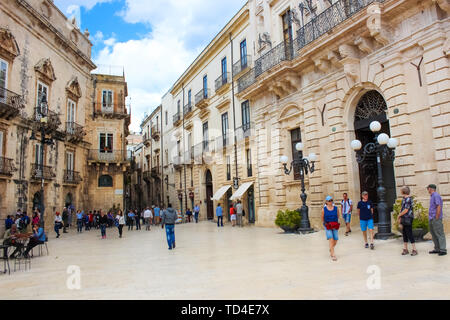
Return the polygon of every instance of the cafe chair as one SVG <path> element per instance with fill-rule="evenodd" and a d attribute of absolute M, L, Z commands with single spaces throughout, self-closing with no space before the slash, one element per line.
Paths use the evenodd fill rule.
<path fill-rule="evenodd" d="M 3 261 L 4 269 L 3 273 L 6 274 L 8 271 L 8 274 L 10 274 L 10 270 L 9 257 L 9 251 L 8 253 L 9 246 L 0 245 L 0 251 L 1 257 L 0 257 Z M 6 247 L 6 255 L 3 255 L 3 251 Z"/>

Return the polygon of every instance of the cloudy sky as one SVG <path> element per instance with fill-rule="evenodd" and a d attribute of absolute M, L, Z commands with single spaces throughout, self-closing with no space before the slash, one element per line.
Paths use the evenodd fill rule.
<path fill-rule="evenodd" d="M 132 107 L 132 121 L 130 129 L 134 131 L 140 131 L 139 126 L 145 113 L 151 113 L 160 103 L 163 96 L 202 50 L 244 4 L 247 0 L 86 0 L 55 0 L 55 4 L 69 17 L 75 16 L 83 31 L 87 28 L 90 33 L 93 44 L 92 58 L 97 65 L 104 65 L 123 66 L 128 84 L 130 102 Z"/>

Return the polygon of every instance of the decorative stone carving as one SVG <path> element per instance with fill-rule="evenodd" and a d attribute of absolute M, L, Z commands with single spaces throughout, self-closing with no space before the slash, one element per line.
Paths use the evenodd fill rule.
<path fill-rule="evenodd" d="M 359 53 L 357 48 L 351 45 L 344 44 L 339 47 L 339 51 L 343 59 L 340 61 L 344 67 L 344 72 L 349 82 L 354 84 L 360 82 L 360 66 Z"/>
<path fill-rule="evenodd" d="M 327 57 L 329 61 L 330 61 L 332 65 L 338 68 L 339 68 L 343 65 L 340 62 L 341 58 L 340 54 L 337 52 L 333 50 L 330 50 Z"/>
<path fill-rule="evenodd" d="M 272 47 L 272 43 L 270 39 L 270 34 L 268 32 L 264 32 L 261 37 L 261 34 L 259 34 L 259 41 L 258 39 L 259 47 L 260 49 L 264 47 L 265 45 L 269 45 L 271 49 Z"/>
<path fill-rule="evenodd" d="M 46 58 L 48 59 L 43 58 L 34 67 L 36 72 L 40 73 L 42 77 L 50 82 L 52 82 L 56 80 L 56 78 L 53 67 L 51 63 L 50 59 Z"/>
<path fill-rule="evenodd" d="M 324 59 L 325 58 L 321 58 L 314 60 L 315 66 L 321 71 L 326 73 L 330 71 L 331 65 L 329 61 Z"/>
<path fill-rule="evenodd" d="M 450 13 L 450 0 L 433 0 L 440 8 L 448 13 Z"/>
<path fill-rule="evenodd" d="M 355 39 L 354 44 L 358 46 L 359 50 L 360 50 L 365 53 L 369 54 L 373 52 L 374 51 L 374 47 L 373 43 L 371 39 L 364 37 L 360 36 Z"/>
<path fill-rule="evenodd" d="M 381 15 L 381 8 L 379 3 L 375 2 L 368 6 L 367 11 L 369 17 L 367 20 L 367 26 L 369 30 L 371 36 L 378 42 L 384 46 L 386 46 L 389 42 L 390 37 L 390 33 L 387 26 L 382 22 Z"/>
<path fill-rule="evenodd" d="M 9 59 L 12 60 L 19 55 L 20 55 L 20 50 L 15 39 L 15 38 L 10 31 L 6 28 L 0 28 L 0 53 Z"/>
<path fill-rule="evenodd" d="M 73 76 L 66 86 L 66 90 L 68 94 L 77 99 L 81 98 L 82 94 L 80 84 L 79 86 L 78 78 L 74 76 Z"/>

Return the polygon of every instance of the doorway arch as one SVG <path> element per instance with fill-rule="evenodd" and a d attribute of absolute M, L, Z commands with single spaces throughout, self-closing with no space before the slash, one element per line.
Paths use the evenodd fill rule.
<path fill-rule="evenodd" d="M 70 192 L 68 193 L 67 194 L 65 200 L 65 207 L 69 209 L 72 204 L 73 204 L 73 196 Z"/>
<path fill-rule="evenodd" d="M 387 104 L 383 96 L 376 90 L 370 90 L 363 94 L 359 99 L 356 106 L 354 118 L 354 127 L 356 139 L 360 140 L 363 146 L 374 141 L 376 136 L 370 129 L 370 123 L 374 121 L 380 122 L 382 126 L 380 133 L 385 133 L 391 136 L 389 120 L 387 116 Z M 369 199 L 374 203 L 374 221 L 378 222 L 378 195 L 377 191 L 378 185 L 377 159 L 375 154 L 371 154 L 365 158 L 364 162 L 358 164 L 359 172 L 360 191 L 367 191 L 369 194 Z M 395 179 L 393 161 L 386 160 L 382 160 L 381 164 L 382 168 L 384 186 L 386 189 L 386 200 L 388 208 L 388 212 L 391 212 L 396 198 Z"/>
<path fill-rule="evenodd" d="M 211 171 L 208 169 L 206 172 L 205 176 L 206 194 L 207 219 L 209 220 L 213 220 L 214 219 L 214 215 L 213 200 L 210 199 L 213 197 L 213 184 Z"/>
<path fill-rule="evenodd" d="M 33 197 L 33 211 L 38 208 L 41 212 L 42 211 L 41 200 L 41 196 L 40 192 L 36 192 Z"/>

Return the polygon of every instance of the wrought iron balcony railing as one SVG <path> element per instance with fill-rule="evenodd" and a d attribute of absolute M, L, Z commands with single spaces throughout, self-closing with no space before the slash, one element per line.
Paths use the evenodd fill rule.
<path fill-rule="evenodd" d="M 173 157 L 173 164 L 176 169 L 178 169 L 184 164 L 183 161 L 183 157 L 180 155 Z"/>
<path fill-rule="evenodd" d="M 129 115 L 128 111 L 125 104 L 123 103 L 94 103 L 94 113 L 96 114 L 110 116 L 125 117 Z"/>
<path fill-rule="evenodd" d="M 211 90 L 209 89 L 205 89 L 205 88 L 201 90 L 195 95 L 195 104 L 198 105 L 203 103 L 203 102 L 211 97 Z"/>
<path fill-rule="evenodd" d="M 16 169 L 13 159 L 6 158 L 4 157 L 0 157 L 0 175 L 4 175 L 11 176 Z"/>
<path fill-rule="evenodd" d="M 215 81 L 215 90 L 217 91 L 219 90 L 227 84 L 229 84 L 231 81 L 231 77 L 229 72 L 227 73 L 225 73 L 220 76 Z"/>
<path fill-rule="evenodd" d="M 21 109 L 25 108 L 25 102 L 24 97 L 20 95 L 13 92 L 5 88 L 0 88 L 0 117 L 9 119 L 18 115 Z"/>
<path fill-rule="evenodd" d="M 55 179 L 56 175 L 52 167 L 39 164 L 32 164 L 31 177 L 33 179 L 37 180 L 41 180 L 42 178 L 46 180 L 50 180 Z"/>
<path fill-rule="evenodd" d="M 47 110 L 47 116 L 45 122 L 43 116 L 41 112 L 41 107 L 39 106 L 35 108 L 34 116 L 33 118 L 34 120 L 39 122 L 45 124 L 48 130 L 57 130 L 61 124 L 60 115 L 57 113 L 53 111 L 49 110 Z"/>
<path fill-rule="evenodd" d="M 82 179 L 79 172 L 74 171 L 70 170 L 64 170 L 64 182 L 66 183 L 75 184 L 79 184 L 82 180 Z"/>
<path fill-rule="evenodd" d="M 237 76 L 238 75 L 249 67 L 250 67 L 251 63 L 251 56 L 247 55 L 240 58 L 242 59 L 233 64 L 233 76 Z"/>
<path fill-rule="evenodd" d="M 106 148 L 102 150 L 98 149 L 93 149 L 89 150 L 88 156 L 88 160 L 91 161 L 109 163 L 118 163 L 127 161 L 127 154 L 126 150 L 116 150 L 106 149 Z"/>
<path fill-rule="evenodd" d="M 145 145 L 149 145 L 151 141 L 150 136 L 146 133 L 145 132 L 143 138 L 143 142 Z"/>
<path fill-rule="evenodd" d="M 191 103 L 188 103 L 188 104 L 184 106 L 183 110 L 184 116 L 186 116 L 190 114 L 193 110 L 193 107 Z"/>
<path fill-rule="evenodd" d="M 159 126 L 154 125 L 154 126 L 151 127 L 151 134 L 152 138 L 156 140 L 159 139 L 160 135 L 160 131 Z"/>
<path fill-rule="evenodd" d="M 222 149 L 227 147 L 231 143 L 230 138 L 233 136 L 229 133 L 226 134 L 221 136 L 220 136 L 216 138 L 216 149 L 217 151 L 222 150 Z"/>
<path fill-rule="evenodd" d="M 251 121 L 250 123 L 243 124 L 242 126 L 236 129 L 236 140 L 239 141 L 243 140 L 244 139 L 250 137 L 254 135 L 254 125 Z"/>
<path fill-rule="evenodd" d="M 173 117 L 173 124 L 175 124 L 181 120 L 182 118 L 181 112 L 177 112 Z"/>
<path fill-rule="evenodd" d="M 74 141 L 82 141 L 86 133 L 83 126 L 80 125 L 74 122 L 66 122 L 66 132 L 69 137 L 69 140 Z"/>
<path fill-rule="evenodd" d="M 298 56 L 298 51 L 321 36 L 328 33 L 339 24 L 345 21 L 372 3 L 377 2 L 383 3 L 386 0 L 339 0 L 318 15 L 314 17 L 305 25 L 297 31 L 297 38 L 291 42 L 283 42 L 263 55 L 255 61 L 255 67 L 250 70 L 238 80 L 238 92 L 240 93 L 255 83 L 258 77 L 274 67 L 285 61 L 291 60 Z"/>
<path fill-rule="evenodd" d="M 154 177 L 159 177 L 160 171 L 160 169 L 158 165 L 157 167 L 155 167 L 151 168 L 151 176 Z"/>

